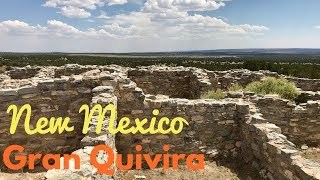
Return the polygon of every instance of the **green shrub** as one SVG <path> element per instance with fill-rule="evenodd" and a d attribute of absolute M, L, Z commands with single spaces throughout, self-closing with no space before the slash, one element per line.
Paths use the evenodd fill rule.
<path fill-rule="evenodd" d="M 216 89 L 218 90 L 209 91 L 205 94 L 201 96 L 201 99 L 213 99 L 220 100 L 225 98 L 226 95 L 227 94 L 220 89 Z"/>
<path fill-rule="evenodd" d="M 287 80 L 283 78 L 281 78 L 267 77 L 265 80 L 257 82 L 253 82 L 247 85 L 245 89 L 245 90 L 257 93 L 257 94 L 261 94 L 265 95 L 270 94 L 274 94 L 278 95 L 282 98 L 286 99 L 293 100 L 299 96 L 299 92 L 298 92 L 296 87 L 294 83 L 290 82 Z"/>
<path fill-rule="evenodd" d="M 243 87 L 237 83 L 233 84 L 227 89 L 230 91 L 231 91 L 235 92 L 243 89 Z"/>

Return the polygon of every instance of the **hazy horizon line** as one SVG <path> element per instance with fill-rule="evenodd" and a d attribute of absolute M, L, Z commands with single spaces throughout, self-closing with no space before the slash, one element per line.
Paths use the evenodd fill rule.
<path fill-rule="evenodd" d="M 213 49 L 193 50 L 183 50 L 163 51 L 138 51 L 118 52 L 83 52 L 77 51 L 79 52 L 65 51 L 0 51 L 0 53 L 21 53 L 32 54 L 30 53 L 39 54 L 43 54 L 41 53 L 50 54 L 58 53 L 65 54 L 133 54 L 138 53 L 136 54 L 153 53 L 188 53 L 193 52 L 216 51 L 233 51 L 258 50 L 319 50 L 320 52 L 320 48 L 223 48 L 219 49 Z"/>

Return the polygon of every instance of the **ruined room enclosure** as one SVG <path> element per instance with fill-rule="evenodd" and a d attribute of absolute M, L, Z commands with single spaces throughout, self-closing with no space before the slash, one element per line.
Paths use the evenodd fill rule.
<path fill-rule="evenodd" d="M 320 136 L 320 109 L 318 92 L 320 88 L 320 80 L 285 77 L 291 81 L 295 82 L 301 92 L 300 103 L 296 105 L 280 98 L 257 95 L 247 92 L 241 92 L 229 94 L 228 98 L 221 101 L 199 99 L 200 95 L 208 91 L 220 88 L 225 90 L 233 84 L 237 83 L 243 86 L 251 82 L 260 80 L 267 76 L 281 76 L 268 71 L 253 72 L 245 70 L 238 70 L 214 72 L 196 68 L 155 66 L 136 68 L 128 68 L 117 66 L 90 66 L 68 65 L 60 67 L 31 67 L 15 68 L 0 75 L 1 123 L 1 129 L 0 152 L 3 153 L 4 149 L 11 144 L 18 144 L 24 146 L 27 153 L 78 153 L 84 165 L 80 171 L 49 170 L 46 175 L 52 178 L 60 174 L 77 177 L 96 177 L 94 168 L 88 164 L 88 156 L 94 145 L 107 144 L 120 154 L 134 153 L 134 146 L 139 144 L 143 146 L 143 153 L 155 154 L 163 152 L 161 147 L 165 144 L 171 145 L 170 153 L 204 153 L 207 161 L 227 162 L 232 171 L 236 171 L 237 165 L 249 167 L 263 178 L 276 179 L 320 179 L 320 165 L 299 148 L 306 146 L 317 148 Z M 108 117 L 104 121 L 102 133 L 98 135 L 94 132 L 97 118 L 93 118 L 88 135 L 82 135 L 83 115 L 78 112 L 81 105 L 86 104 L 94 105 L 98 103 L 104 105 L 111 103 L 116 105 L 119 117 L 146 118 L 151 119 L 153 109 L 159 109 L 160 113 L 159 117 L 167 117 L 171 118 L 179 116 L 184 118 L 191 124 L 178 135 L 140 135 L 125 135 L 117 134 L 115 138 L 107 131 Z M 32 107 L 31 128 L 39 117 L 70 117 L 75 131 L 61 134 L 29 136 L 25 134 L 22 120 L 19 124 L 16 134 L 10 135 L 9 130 L 11 122 L 10 114 L 6 113 L 7 107 L 12 104 L 21 105 L 29 103 Z M 98 157 L 103 161 L 106 157 L 102 154 Z M 5 170 L 2 164 L 0 169 Z"/>

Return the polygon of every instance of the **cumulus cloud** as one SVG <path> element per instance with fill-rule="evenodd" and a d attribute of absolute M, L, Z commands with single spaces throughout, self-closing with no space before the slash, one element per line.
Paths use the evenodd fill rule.
<path fill-rule="evenodd" d="M 226 5 L 222 2 L 218 2 L 209 0 L 147 0 L 144 7 L 144 11 L 150 12 L 159 11 L 165 11 L 169 9 L 175 10 L 178 11 L 205 11 L 216 10 Z"/>
<path fill-rule="evenodd" d="M 108 6 L 116 5 L 120 5 L 128 3 L 128 1 L 126 0 L 108 0 L 107 2 Z"/>
<path fill-rule="evenodd" d="M 96 9 L 97 6 L 101 6 L 100 7 L 104 6 L 104 1 L 102 0 L 47 0 L 45 4 L 43 6 L 47 7 L 51 7 L 55 8 L 67 6 L 72 7 L 84 8 L 92 10 Z"/>
<path fill-rule="evenodd" d="M 143 7 L 143 12 L 165 12 L 170 10 L 179 12 L 182 11 L 207 11 L 216 10 L 226 5 L 223 1 L 203 0 L 147 0 Z M 46 7 L 57 8 L 61 10 L 60 13 L 65 16 L 71 18 L 85 18 L 91 16 L 90 10 L 94 10 L 98 7 L 102 7 L 106 5 L 110 6 L 115 5 L 121 5 L 129 2 L 126 0 L 47 0 L 43 6 Z M 131 2 L 140 4 L 143 2 L 140 0 L 130 0 Z"/>
<path fill-rule="evenodd" d="M 150 50 L 151 52 L 155 41 L 163 44 L 156 47 L 160 49 L 173 48 L 177 49 L 179 48 L 184 49 L 188 46 L 200 49 L 206 47 L 211 44 L 219 42 L 223 44 L 227 42 L 239 41 L 244 38 L 251 39 L 257 39 L 256 37 L 264 34 L 269 28 L 263 25 L 241 24 L 232 24 L 220 18 L 206 15 L 202 15 L 200 11 L 212 11 L 221 8 L 226 5 L 224 1 L 200 0 L 146 0 L 139 11 L 135 11 L 127 13 L 108 16 L 103 10 L 97 18 L 101 18 L 104 24 L 83 30 L 60 21 L 54 20 L 49 20 L 46 25 L 31 25 L 30 22 L 24 22 L 17 20 L 12 20 L 0 22 L 0 36 L 15 38 L 19 36 L 24 38 L 31 37 L 38 39 L 57 41 L 57 39 L 63 40 L 67 39 L 71 42 L 82 42 L 86 44 L 90 42 L 90 46 L 95 47 L 102 46 L 107 42 L 112 43 L 109 48 L 122 49 L 125 47 L 135 49 L 137 44 L 142 48 L 138 51 Z M 60 9 L 60 13 L 65 16 L 71 18 L 86 18 L 92 16 L 90 11 L 102 6 L 126 3 L 128 0 L 47 0 L 44 6 L 56 8 Z M 80 43 L 74 43 L 76 47 L 80 47 Z M 196 13 L 188 13 L 193 10 Z"/>
<path fill-rule="evenodd" d="M 104 30 L 102 29 L 89 29 L 85 31 L 82 31 L 74 27 L 60 21 L 54 20 L 48 20 L 46 26 L 42 26 L 38 25 L 33 26 L 21 21 L 15 20 L 11 21 L 10 19 L 10 21 L 6 21 L 0 22 L 0 34 L 4 33 L 10 36 L 26 36 L 30 37 L 31 36 L 33 37 L 38 36 L 50 39 L 54 38 L 58 38 L 81 39 L 90 38 L 94 39 L 99 38 L 112 37 L 112 35 Z"/>
<path fill-rule="evenodd" d="M 81 32 L 81 31 L 74 27 L 60 21 L 54 20 L 49 20 L 47 23 L 47 27 L 43 29 L 47 29 L 46 30 L 54 33 L 63 34 L 77 34 Z"/>
<path fill-rule="evenodd" d="M 9 33 L 17 35 L 22 35 L 38 33 L 38 32 L 42 31 L 42 27 L 38 25 L 36 26 L 31 26 L 27 23 L 17 20 L 7 20 L 9 21 L 4 21 L 0 23 L 0 32 Z"/>
<path fill-rule="evenodd" d="M 102 7 L 106 5 L 110 6 L 120 4 L 126 4 L 128 0 L 47 0 L 43 6 L 46 7 L 56 8 L 60 9 L 59 13 L 69 18 L 86 18 L 91 16 L 91 14 L 88 10 L 94 10 L 98 7 Z"/>
<path fill-rule="evenodd" d="M 72 18 L 86 18 L 91 16 L 91 13 L 77 7 L 67 6 L 65 6 L 61 8 L 61 14 L 67 17 Z"/>
<path fill-rule="evenodd" d="M 151 38 L 174 39 L 174 40 L 181 39 L 205 39 L 228 38 L 236 36 L 242 36 L 259 35 L 270 29 L 262 25 L 256 25 L 242 24 L 236 25 L 230 24 L 219 18 L 197 14 L 190 15 L 188 11 L 208 11 L 217 9 L 225 5 L 223 2 L 218 2 L 207 0 L 147 0 L 140 12 L 132 12 L 129 14 L 122 14 L 110 17 L 108 17 L 105 21 L 110 24 L 106 27 L 117 26 L 120 32 L 126 31 L 128 37 Z M 116 36 L 117 32 L 113 31 L 114 35 Z"/>
<path fill-rule="evenodd" d="M 98 18 L 103 18 L 106 24 L 101 26 L 92 28 L 85 31 L 81 31 L 71 26 L 61 22 L 53 20 L 48 22 L 46 27 L 36 26 L 31 26 L 24 22 L 17 21 L 1 22 L 2 25 L 7 32 L 14 32 L 29 33 L 33 32 L 36 34 L 50 33 L 58 36 L 83 37 L 97 38 L 106 37 L 111 37 L 121 39 L 135 38 L 136 39 L 169 39 L 173 40 L 196 39 L 207 39 L 228 38 L 257 35 L 262 34 L 269 29 L 263 25 L 235 24 L 230 24 L 219 18 L 197 14 L 190 15 L 188 11 L 204 11 L 217 9 L 225 5 L 222 1 L 217 2 L 209 0 L 147 0 L 139 12 L 132 12 L 128 14 L 120 14 L 107 17 L 104 11 Z M 46 6 L 54 7 L 61 6 L 62 14 L 68 17 L 80 17 L 84 18 L 92 15 L 81 8 L 95 8 L 96 5 L 102 5 L 100 0 L 90 0 L 83 4 L 81 0 L 63 1 L 65 0 L 48 0 Z M 122 0 L 109 0 L 109 2 L 114 1 L 124 1 Z M 20 28 L 13 28 L 16 26 L 20 26 Z"/>

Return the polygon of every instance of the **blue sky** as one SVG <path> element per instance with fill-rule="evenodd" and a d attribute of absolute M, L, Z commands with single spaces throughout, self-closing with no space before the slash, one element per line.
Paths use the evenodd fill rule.
<path fill-rule="evenodd" d="M 43 52 L 57 51 L 68 52 L 127 52 L 192 50 L 213 49 L 244 48 L 320 48 L 320 21 L 319 0 L 232 0 L 228 1 L 196 0 L 31 0 L 1 0 L 0 5 L 0 51 Z"/>

